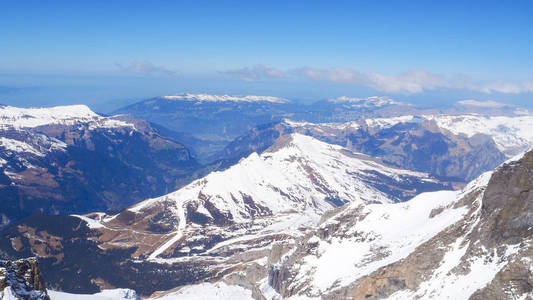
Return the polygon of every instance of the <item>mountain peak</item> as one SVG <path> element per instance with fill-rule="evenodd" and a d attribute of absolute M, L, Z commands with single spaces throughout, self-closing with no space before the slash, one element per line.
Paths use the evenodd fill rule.
<path fill-rule="evenodd" d="M 262 153 L 269 152 L 273 153 L 281 151 L 285 149 L 294 149 L 303 155 L 311 155 L 326 151 L 338 151 L 344 148 L 343 147 L 336 145 L 326 143 L 319 140 L 315 138 L 310 136 L 297 133 L 293 133 L 279 137 L 274 144 Z M 291 155 L 295 154 L 294 151 L 291 151 Z"/>

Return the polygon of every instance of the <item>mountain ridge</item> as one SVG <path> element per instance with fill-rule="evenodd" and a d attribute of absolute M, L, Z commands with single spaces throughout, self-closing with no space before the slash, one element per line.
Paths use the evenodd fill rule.
<path fill-rule="evenodd" d="M 187 181 L 186 176 L 192 176 L 200 166 L 191 156 L 189 150 L 182 145 L 162 136 L 146 122 L 126 116 L 103 117 L 93 112 L 86 106 L 76 106 L 25 109 L 10 107 L 0 107 L 0 191 L 3 195 L 4 208 L 0 214 L 2 226 L 35 213 L 85 213 L 95 210 L 119 209 L 153 195 L 163 194 Z"/>

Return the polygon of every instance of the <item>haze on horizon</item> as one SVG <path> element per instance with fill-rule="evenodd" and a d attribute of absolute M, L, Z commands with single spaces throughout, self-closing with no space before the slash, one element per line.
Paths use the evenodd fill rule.
<path fill-rule="evenodd" d="M 80 1 L 9 1 L 0 5 L 0 103 L 21 106 L 45 106 L 80 103 L 105 112 L 140 99 L 165 94 L 184 93 L 247 94 L 279 96 L 305 102 L 344 95 L 359 97 L 386 95 L 398 100 L 429 106 L 447 105 L 465 99 L 500 102 L 529 106 L 533 90 L 533 37 L 530 32 L 533 27 L 533 3 L 529 1 L 450 1 L 439 3 L 427 2 L 419 3 L 400 1 L 341 1 L 332 3 L 323 1 L 260 2 L 215 1 L 112 1 L 102 2 Z"/>

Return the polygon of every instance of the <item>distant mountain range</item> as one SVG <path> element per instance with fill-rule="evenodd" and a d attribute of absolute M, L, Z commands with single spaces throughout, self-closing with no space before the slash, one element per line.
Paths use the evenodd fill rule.
<path fill-rule="evenodd" d="M 399 183 L 409 189 L 408 183 L 431 184 L 435 181 L 424 174 L 387 167 L 376 161 L 298 134 L 292 134 L 259 156 L 252 156 L 224 172 L 212 174 L 168 195 L 142 202 L 115 215 L 93 214 L 82 216 L 32 217 L 2 232 L 0 250 L 4 256 L 22 256 L 32 253 L 40 256 L 44 276 L 50 287 L 88 293 L 110 287 L 131 286 L 143 295 L 181 299 L 201 296 L 209 299 L 231 294 L 233 299 L 403 299 L 409 298 L 512 299 L 517 296 L 524 298 L 533 293 L 529 285 L 533 255 L 530 243 L 532 235 L 530 217 L 533 152 L 518 156 L 492 171 L 482 174 L 463 189 L 421 193 L 406 202 L 395 203 L 380 191 L 380 182 Z M 335 187 L 348 201 L 342 207 L 322 210 L 332 203 L 321 193 Z M 101 294 L 118 300 L 136 293 L 126 290 L 112 290 Z M 266 168 L 255 174 L 260 161 L 285 172 L 281 179 Z M 286 194 L 303 183 L 298 189 L 316 191 L 299 198 L 298 193 Z M 302 169 L 312 176 L 293 176 L 292 170 Z M 261 190 L 278 192 L 278 201 L 268 193 L 256 193 Z M 76 297 L 72 294 L 49 292 L 51 296 Z M 354 180 L 334 176 L 347 173 Z M 323 215 L 319 220 L 312 216 L 318 211 Z M 296 185 L 285 183 L 292 177 Z M 369 174 L 380 175 L 368 181 Z M 279 210 L 286 205 L 293 208 Z M 152 294 L 154 290 L 168 290 Z"/>
<path fill-rule="evenodd" d="M 362 119 L 356 122 L 334 123 L 322 123 L 296 122 L 285 119 L 281 121 L 257 126 L 228 144 L 224 149 L 211 156 L 212 160 L 219 159 L 230 165 L 242 157 L 256 151 L 260 152 L 269 147 L 281 136 L 295 132 L 311 136 L 326 142 L 343 146 L 354 151 L 381 158 L 386 162 L 397 167 L 429 173 L 442 181 L 461 184 L 469 182 L 485 171 L 492 169 L 507 159 L 533 146 L 533 135 L 530 130 L 533 126 L 533 116 L 491 116 L 469 115 L 408 115 L 399 117 Z"/>
<path fill-rule="evenodd" d="M 323 123 L 337 123 L 352 122 L 372 118 L 386 118 L 409 115 L 460 115 L 474 113 L 481 113 L 488 116 L 496 115 L 519 116 L 528 112 L 512 106 L 504 105 L 487 105 L 483 102 L 468 100 L 459 102 L 453 107 L 442 110 L 423 108 L 407 103 L 396 101 L 388 97 L 376 97 L 358 98 L 345 96 L 318 101 L 310 104 L 305 104 L 278 97 L 266 96 L 240 96 L 197 94 L 180 94 L 182 95 L 163 96 L 141 101 L 116 110 L 114 114 L 126 114 L 158 124 L 170 130 L 176 136 L 186 136 L 197 140 L 189 144 L 199 160 L 205 163 L 209 162 L 225 145 L 259 125 L 278 122 L 284 119 L 300 122 Z"/>
<path fill-rule="evenodd" d="M 118 114 L 127 114 L 159 124 L 174 131 L 188 133 L 200 139 L 207 140 L 218 140 L 231 141 L 257 125 L 277 121 L 286 118 L 316 122 L 334 122 L 352 120 L 370 116 L 386 116 L 392 114 L 391 107 L 395 107 L 395 113 L 411 110 L 411 106 L 385 97 L 372 97 L 363 99 L 343 97 L 334 99 L 321 101 L 310 105 L 305 105 L 290 101 L 286 99 L 266 96 L 222 96 L 198 94 L 184 94 L 173 96 L 163 96 L 143 101 L 121 108 L 114 112 Z"/>

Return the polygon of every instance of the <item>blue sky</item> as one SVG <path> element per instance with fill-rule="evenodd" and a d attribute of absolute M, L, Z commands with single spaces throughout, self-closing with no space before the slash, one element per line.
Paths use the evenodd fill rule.
<path fill-rule="evenodd" d="M 73 101 L 107 103 L 174 92 L 257 93 L 289 97 L 309 101 L 346 94 L 350 96 L 387 95 L 417 102 L 453 102 L 462 97 L 527 104 L 533 93 L 533 1 L 363 1 L 261 1 L 1 1 L 0 9 L 0 102 L 16 102 L 25 105 L 53 104 Z M 71 92 L 60 95 L 63 87 Z"/>

